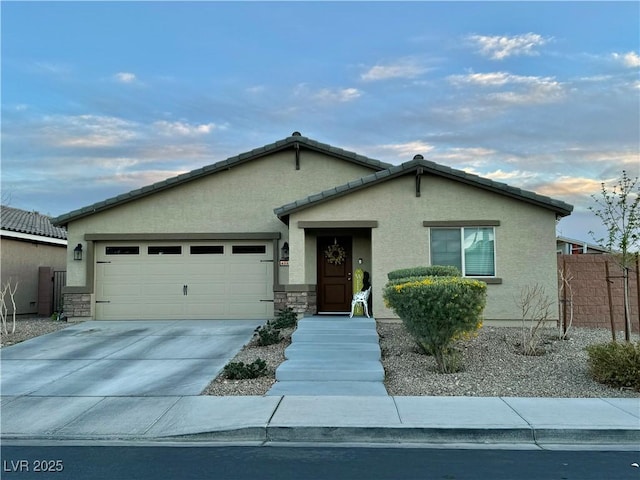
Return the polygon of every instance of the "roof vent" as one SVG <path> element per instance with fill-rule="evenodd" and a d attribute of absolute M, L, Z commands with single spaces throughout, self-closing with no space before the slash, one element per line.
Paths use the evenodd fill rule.
<path fill-rule="evenodd" d="M 413 160 L 424 160 L 424 159 L 423 155 L 419 154 L 416 154 L 413 158 Z"/>
<path fill-rule="evenodd" d="M 294 131 L 291 136 L 301 136 L 301 133 L 297 131 Z"/>

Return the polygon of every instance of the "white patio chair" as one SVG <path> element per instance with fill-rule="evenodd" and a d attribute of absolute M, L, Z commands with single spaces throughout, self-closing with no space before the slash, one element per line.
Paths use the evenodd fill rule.
<path fill-rule="evenodd" d="M 351 309 L 350 318 L 352 318 L 354 314 L 355 306 L 359 303 L 363 304 L 365 315 L 366 313 L 367 318 L 370 318 L 368 311 L 368 299 L 370 295 L 371 289 L 371 285 L 367 290 L 358 292 L 354 294 L 351 304 Z"/>

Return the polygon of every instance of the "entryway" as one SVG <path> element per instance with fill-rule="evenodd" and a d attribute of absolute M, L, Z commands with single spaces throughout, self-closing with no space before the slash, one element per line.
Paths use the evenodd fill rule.
<path fill-rule="evenodd" d="M 317 270 L 318 274 L 317 289 L 318 312 L 325 314 L 342 314 L 350 312 L 350 306 L 353 293 L 352 274 L 352 236 L 335 236 L 317 236 Z"/>

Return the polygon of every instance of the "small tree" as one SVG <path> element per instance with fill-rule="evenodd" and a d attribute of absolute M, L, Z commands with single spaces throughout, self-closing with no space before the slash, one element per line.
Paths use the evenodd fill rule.
<path fill-rule="evenodd" d="M 15 333 L 16 325 L 16 312 L 15 295 L 17 291 L 19 282 L 16 282 L 13 286 L 10 278 L 2 287 L 0 291 L 0 318 L 2 326 L 2 330 L 5 335 L 9 333 L 7 326 L 8 313 L 7 298 L 8 296 L 12 306 L 12 328 L 10 333 Z"/>
<path fill-rule="evenodd" d="M 516 302 L 521 311 L 522 323 L 522 349 L 521 354 L 529 356 L 534 356 L 543 353 L 540 349 L 540 338 L 539 329 L 545 326 L 551 315 L 551 308 L 553 301 L 546 295 L 544 287 L 536 283 L 532 286 L 528 285 L 522 288 L 520 292 L 520 296 Z"/>
<path fill-rule="evenodd" d="M 562 305 L 560 317 L 562 321 L 559 326 L 559 338 L 565 341 L 568 337 L 569 331 L 571 329 L 574 316 L 574 311 L 573 298 L 574 296 L 572 283 L 574 279 L 573 274 L 568 269 L 566 270 L 561 268 L 558 271 L 560 281 L 559 296 Z"/>
<path fill-rule="evenodd" d="M 624 300 L 625 339 L 629 342 L 631 329 L 630 320 L 629 293 L 629 272 L 640 246 L 640 189 L 638 185 L 638 177 L 630 178 L 624 169 L 621 177 L 611 191 L 602 182 L 600 195 L 592 195 L 596 205 L 588 208 L 602 221 L 607 233 L 604 238 L 596 238 L 593 232 L 589 232 L 596 242 L 610 253 L 622 269 Z"/>

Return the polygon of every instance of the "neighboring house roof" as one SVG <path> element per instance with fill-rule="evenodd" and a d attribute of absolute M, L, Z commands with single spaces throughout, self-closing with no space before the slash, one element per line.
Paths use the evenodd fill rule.
<path fill-rule="evenodd" d="M 271 144 L 266 145 L 213 164 L 129 192 L 67 213 L 53 219 L 55 225 L 65 225 L 72 221 L 140 198 L 223 170 L 227 170 L 242 164 L 279 151 L 290 149 L 304 149 L 322 153 L 376 170 L 383 170 L 389 168 L 391 164 L 383 162 L 304 137 L 298 132 L 294 132 L 291 136 Z"/>
<path fill-rule="evenodd" d="M 289 215 L 293 213 L 323 202 L 403 175 L 425 173 L 443 177 L 496 193 L 507 196 L 551 210 L 560 216 L 567 216 L 573 211 L 573 206 L 558 200 L 487 179 L 426 160 L 420 155 L 416 155 L 413 160 L 375 173 L 345 184 L 307 197 L 274 209 L 275 214 L 282 220 L 286 222 Z"/>
<path fill-rule="evenodd" d="M 583 253 L 610 253 L 607 249 L 600 246 L 588 243 L 583 241 L 560 236 L 557 236 L 557 244 L 558 248 L 564 248 L 565 246 L 569 247 L 567 251 L 562 253 L 572 253 L 571 247 L 577 246 L 581 247 Z"/>
<path fill-rule="evenodd" d="M 54 226 L 51 221 L 51 218 L 38 212 L 28 211 L 6 206 L 1 206 L 0 215 L 0 224 L 2 232 L 2 236 L 24 239 L 34 241 L 42 241 L 48 243 L 53 243 L 66 245 L 67 233 L 65 228 Z"/>

